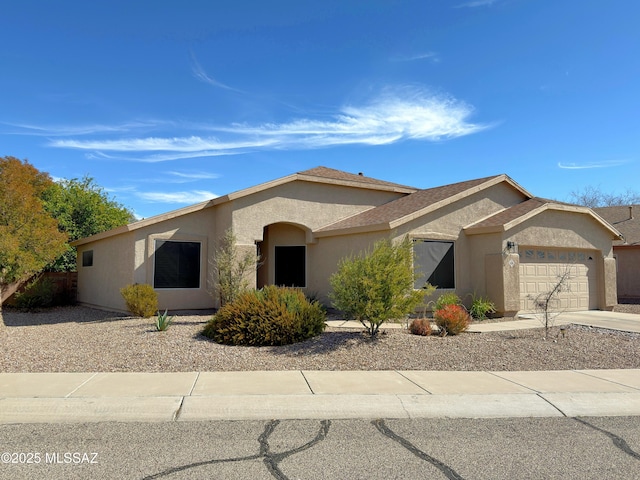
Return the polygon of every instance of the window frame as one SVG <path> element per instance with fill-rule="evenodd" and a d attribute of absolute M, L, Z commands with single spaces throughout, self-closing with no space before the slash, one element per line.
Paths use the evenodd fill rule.
<path fill-rule="evenodd" d="M 89 250 L 86 250 L 82 252 L 82 267 L 92 267 L 93 265 L 93 249 Z"/>
<path fill-rule="evenodd" d="M 456 273 L 456 241 L 448 239 L 439 239 L 416 237 L 412 239 L 413 270 L 420 272 L 424 267 L 418 263 L 419 259 L 416 250 L 416 243 L 422 243 L 445 244 L 451 245 L 442 256 L 433 270 L 427 275 L 420 277 L 419 282 L 423 285 L 429 281 L 445 261 L 451 262 L 450 271 L 446 271 L 446 276 L 450 278 L 450 284 L 448 281 L 444 286 L 438 285 L 435 281 L 431 284 L 437 286 L 437 290 L 455 290 L 457 282 Z M 414 289 L 420 289 L 425 287 L 417 287 L 414 282 Z"/>
<path fill-rule="evenodd" d="M 164 238 L 153 238 L 153 252 L 152 273 L 151 277 L 153 288 L 164 291 L 169 290 L 197 290 L 202 288 L 202 275 L 203 267 L 202 262 L 204 246 L 202 240 L 186 239 Z M 197 286 L 189 286 L 189 278 L 188 276 L 184 287 L 179 281 L 166 286 L 158 286 L 157 282 L 158 280 L 156 276 L 157 272 L 157 268 L 158 252 L 161 246 L 166 243 L 185 244 L 191 244 L 198 245 L 197 262 Z M 180 278 L 180 271 L 178 270 L 176 274 L 178 281 Z"/>

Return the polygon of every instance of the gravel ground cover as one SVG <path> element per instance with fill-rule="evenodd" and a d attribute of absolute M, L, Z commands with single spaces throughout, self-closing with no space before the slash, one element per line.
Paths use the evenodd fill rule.
<path fill-rule="evenodd" d="M 553 330 L 550 339 L 544 340 L 542 329 L 475 334 L 467 333 L 454 337 L 422 337 L 412 335 L 405 330 L 393 330 L 372 342 L 361 330 L 328 329 L 320 336 L 294 345 L 279 347 L 237 347 L 218 345 L 199 334 L 211 314 L 177 315 L 167 332 L 156 332 L 152 319 L 129 318 L 119 314 L 77 306 L 58 308 L 37 313 L 26 313 L 8 309 L 3 312 L 4 324 L 0 320 L 0 372 L 158 372 L 268 370 L 393 370 L 542 370 L 640 368 L 640 335 L 599 329 L 571 326 L 563 338 L 557 328 Z M 640 313 L 640 305 L 626 305 L 619 309 L 629 313 Z"/>

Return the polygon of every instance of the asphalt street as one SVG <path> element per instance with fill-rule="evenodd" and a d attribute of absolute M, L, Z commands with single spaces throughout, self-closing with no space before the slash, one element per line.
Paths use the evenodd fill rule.
<path fill-rule="evenodd" d="M 455 419 L 293 420 L 142 423 L 36 424 L 0 425 L 0 479 L 365 479 L 599 479 L 640 479 L 640 417 L 594 417 L 572 418 L 554 418 Z"/>

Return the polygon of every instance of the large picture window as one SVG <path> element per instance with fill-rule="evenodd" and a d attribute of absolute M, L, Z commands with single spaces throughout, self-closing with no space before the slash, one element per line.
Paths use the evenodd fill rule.
<path fill-rule="evenodd" d="M 441 289 L 445 288 L 450 289 L 455 288 L 454 247 L 454 242 L 422 240 L 414 240 L 413 246 L 414 260 L 414 267 L 417 273 L 421 275 L 415 284 L 415 288 L 422 288 L 427 282 Z"/>
<path fill-rule="evenodd" d="M 155 246 L 154 277 L 154 288 L 199 288 L 200 284 L 200 260 L 201 244 L 198 242 L 188 242 L 156 240 Z"/>

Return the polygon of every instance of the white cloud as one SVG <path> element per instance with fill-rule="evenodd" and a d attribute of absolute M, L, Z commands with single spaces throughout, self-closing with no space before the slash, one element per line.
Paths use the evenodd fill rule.
<path fill-rule="evenodd" d="M 433 52 L 424 52 L 426 53 L 421 53 L 410 55 L 392 57 L 391 61 L 405 62 L 423 60 L 430 60 L 437 63 L 440 59 L 437 53 Z"/>
<path fill-rule="evenodd" d="M 384 145 L 408 140 L 435 141 L 473 134 L 491 126 L 473 123 L 468 120 L 474 111 L 472 107 L 452 97 L 432 94 L 420 88 L 405 87 L 386 90 L 369 102 L 361 105 L 347 105 L 332 115 L 321 118 L 300 118 L 281 123 L 214 125 L 200 128 L 218 136 L 205 136 L 195 135 L 179 137 L 154 136 L 139 138 L 120 138 L 101 140 L 61 139 L 50 140 L 49 145 L 54 147 L 89 150 L 91 156 L 153 162 L 244 153 L 249 151 L 282 149 L 287 150 L 314 149 L 342 145 Z M 124 157 L 104 152 L 129 153 Z"/>
<path fill-rule="evenodd" d="M 486 6 L 490 6 L 498 1 L 496 0 L 475 0 L 467 2 L 455 6 L 455 8 L 472 8 Z"/>
<path fill-rule="evenodd" d="M 208 75 L 198 61 L 193 52 L 191 52 L 192 72 L 195 78 L 203 82 L 216 87 L 228 90 L 237 91 L 237 90 L 216 80 L 216 79 Z"/>
<path fill-rule="evenodd" d="M 579 164 L 574 162 L 566 163 L 558 162 L 557 166 L 562 169 L 578 170 L 579 169 L 587 169 L 608 168 L 620 166 L 629 163 L 628 160 L 610 160 L 612 161 L 595 162 L 591 162 Z"/>
<path fill-rule="evenodd" d="M 99 134 L 127 133 L 137 129 L 158 127 L 156 122 L 130 122 L 117 125 L 106 125 L 96 124 L 77 126 L 41 126 L 28 124 L 8 123 L 3 124 L 17 129 L 8 133 L 18 135 L 28 135 L 52 137 Z"/>
<path fill-rule="evenodd" d="M 219 196 L 209 191 L 195 190 L 194 191 L 178 192 L 137 192 L 135 195 L 144 200 L 155 202 L 167 203 L 184 204 L 190 205 L 210 200 Z"/>
<path fill-rule="evenodd" d="M 188 172 L 168 171 L 167 174 L 177 177 L 183 181 L 187 182 L 188 181 L 194 181 L 211 179 L 215 179 L 220 178 L 218 174 L 206 172 Z"/>

